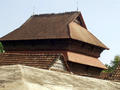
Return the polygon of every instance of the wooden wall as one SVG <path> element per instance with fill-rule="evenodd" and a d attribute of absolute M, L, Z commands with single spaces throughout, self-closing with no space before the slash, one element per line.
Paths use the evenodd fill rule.
<path fill-rule="evenodd" d="M 56 40 L 37 40 L 21 41 L 8 41 L 2 42 L 4 47 L 5 51 L 44 51 L 48 50 L 46 51 L 53 50 L 62 50 L 71 51 L 84 54 L 98 58 L 100 55 L 100 54 L 103 50 L 102 48 L 89 44 L 82 42 L 74 40 L 68 39 L 70 40 L 66 39 L 58 39 Z"/>
<path fill-rule="evenodd" d="M 69 50 L 71 51 L 80 53 L 88 55 L 88 56 L 92 56 L 97 58 L 101 56 L 100 55 L 103 50 L 102 48 L 89 44 L 82 42 L 74 40 L 70 40 L 69 43 Z"/>
<path fill-rule="evenodd" d="M 39 51 L 37 52 L 42 51 L 42 52 L 44 51 L 48 51 L 50 52 L 55 51 L 53 52 L 60 51 L 70 51 L 84 54 L 90 56 L 98 58 L 100 55 L 100 54 L 103 50 L 102 48 L 89 44 L 82 42 L 74 40 L 68 39 L 70 40 L 66 39 L 59 39 L 55 40 L 35 40 L 19 41 L 6 41 L 2 42 L 4 47 L 5 51 L 11 52 L 11 51 L 15 52 L 20 51 L 18 52 L 22 51 L 26 51 L 24 52 L 31 51 Z M 100 73 L 102 69 L 101 69 L 94 67 L 89 66 L 75 63 L 69 62 L 68 62 L 70 69 L 73 73 L 81 75 L 81 74 L 84 75 L 91 75 L 96 76 L 97 74 L 97 77 Z M 56 65 L 58 65 L 58 62 L 56 62 Z M 56 67 L 51 68 L 53 69 Z"/>
<path fill-rule="evenodd" d="M 98 68 L 85 65 L 75 63 L 71 62 L 68 62 L 68 64 L 70 68 L 71 72 L 79 75 L 91 76 L 95 77 L 93 76 L 99 76 L 101 71 L 103 70 Z"/>
<path fill-rule="evenodd" d="M 2 42 L 6 51 L 33 51 L 46 50 L 44 51 L 48 50 L 46 51 L 51 50 L 64 50 L 68 49 L 68 41 L 64 40 L 32 40 L 28 41 L 12 41 Z"/>

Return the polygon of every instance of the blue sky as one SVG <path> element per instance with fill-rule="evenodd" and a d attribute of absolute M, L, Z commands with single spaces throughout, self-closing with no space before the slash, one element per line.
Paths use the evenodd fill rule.
<path fill-rule="evenodd" d="M 111 49 L 109 50 L 105 50 L 101 55 L 100 59 L 103 63 L 107 63 L 109 64 L 111 60 L 113 60 L 115 55 L 119 55 L 120 53 L 120 44 L 119 40 L 120 36 L 120 0 L 78 0 L 78 5 L 79 11 L 81 11 L 86 24 L 89 31 L 92 33 L 106 45 Z M 21 26 L 30 16 L 34 14 L 49 13 L 57 13 L 73 11 L 77 10 L 77 0 L 1 0 L 0 3 L 0 37 L 1 37 L 10 32 Z"/>

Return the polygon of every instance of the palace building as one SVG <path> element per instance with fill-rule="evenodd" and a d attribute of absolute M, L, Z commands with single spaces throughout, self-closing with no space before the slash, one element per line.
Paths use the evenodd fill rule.
<path fill-rule="evenodd" d="M 71 72 L 75 74 L 81 75 L 98 76 L 102 70 L 106 68 L 98 58 L 99 58 L 102 51 L 108 48 L 99 40 L 91 33 L 88 30 L 86 26 L 82 16 L 80 12 L 65 12 L 67 13 L 51 14 L 32 15 L 22 26 L 12 32 L 9 33 L 1 38 L 0 39 L 4 47 L 5 53 L 1 54 L 0 55 L 0 65 L 9 65 L 20 64 L 39 68 L 52 70 L 66 72 Z"/>

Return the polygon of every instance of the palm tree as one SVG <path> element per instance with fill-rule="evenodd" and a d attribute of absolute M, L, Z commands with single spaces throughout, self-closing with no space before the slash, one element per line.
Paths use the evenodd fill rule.
<path fill-rule="evenodd" d="M 120 56 L 118 55 L 117 55 L 113 58 L 115 59 L 111 61 L 110 65 L 106 64 L 105 65 L 108 69 L 107 70 L 103 70 L 103 72 L 107 72 L 112 73 L 117 67 L 120 62 Z"/>
<path fill-rule="evenodd" d="M 115 57 L 113 61 L 111 61 L 111 63 L 113 71 L 116 69 L 120 61 L 120 56 L 118 55 L 116 56 Z"/>

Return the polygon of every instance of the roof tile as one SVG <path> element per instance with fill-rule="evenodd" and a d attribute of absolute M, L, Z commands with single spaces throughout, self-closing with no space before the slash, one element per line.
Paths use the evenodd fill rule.
<path fill-rule="evenodd" d="M 1 54 L 0 57 L 1 57 L 0 60 L 0 65 L 8 65 L 21 64 L 25 65 L 30 66 L 41 68 L 48 69 L 51 64 L 53 61 L 54 60 L 58 58 L 58 56 L 61 56 L 58 54 L 49 54 L 43 53 L 45 54 L 41 53 L 43 54 L 39 53 L 40 54 L 31 53 L 3 53 L 5 54 Z"/>
<path fill-rule="evenodd" d="M 68 57 L 68 61 L 74 62 L 77 63 L 91 66 L 100 68 L 105 69 L 107 69 L 102 62 L 101 62 L 96 58 L 89 56 L 88 56 L 81 54 L 70 52 L 67 53 Z"/>

